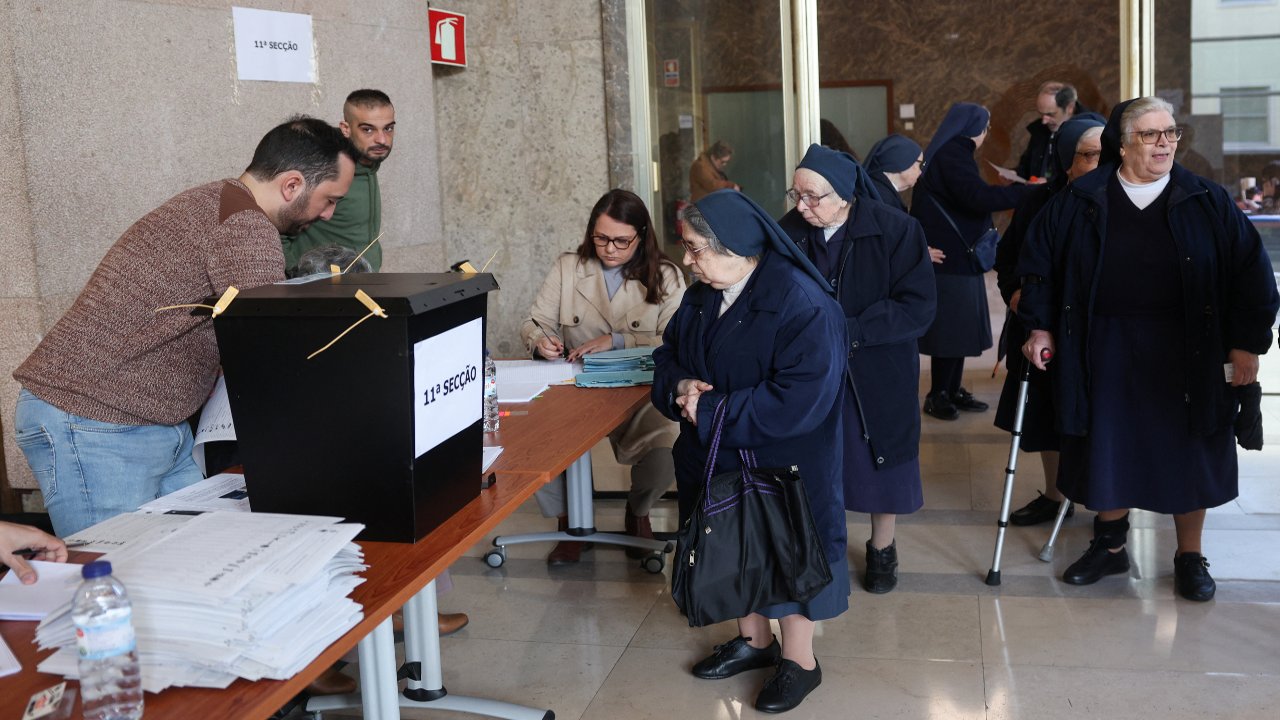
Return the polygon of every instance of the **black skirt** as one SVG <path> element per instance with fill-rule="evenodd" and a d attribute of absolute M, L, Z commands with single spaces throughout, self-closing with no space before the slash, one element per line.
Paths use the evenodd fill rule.
<path fill-rule="evenodd" d="M 1180 316 L 1162 315 L 1094 316 L 1090 327 L 1089 376 L 1090 432 L 1086 437 L 1062 436 L 1058 487 L 1067 497 L 1094 510 L 1137 508 L 1167 514 L 1180 514 L 1224 504 L 1238 496 L 1238 471 L 1233 430 L 1230 424 L 1209 437 L 1189 432 L 1189 412 L 1185 394 L 1184 333 Z"/>
<path fill-rule="evenodd" d="M 1032 367 L 1028 385 L 1028 394 L 1024 414 L 1020 447 L 1023 451 L 1032 452 L 1056 451 L 1060 449 L 1059 437 L 1055 427 L 1055 415 L 1049 374 Z M 1010 315 L 1004 331 L 1004 338 L 1008 348 L 1006 357 L 1007 371 L 995 414 L 994 426 L 1012 433 L 1016 416 L 1017 402 L 1023 371 L 1028 364 L 1020 349 L 1029 335 L 1016 315 Z"/>
<path fill-rule="evenodd" d="M 937 293 L 937 309 L 934 322 L 924 336 L 919 339 L 919 349 L 922 354 L 944 358 L 977 357 L 993 345 L 990 314 L 983 275 L 966 275 L 935 273 Z"/>

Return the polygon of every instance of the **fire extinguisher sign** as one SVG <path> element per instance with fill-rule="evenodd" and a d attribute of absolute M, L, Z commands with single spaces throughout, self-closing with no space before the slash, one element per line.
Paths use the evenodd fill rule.
<path fill-rule="evenodd" d="M 428 8 L 428 22 L 431 58 L 432 63 L 462 67 L 466 67 L 466 22 L 465 15 L 433 8 Z"/>

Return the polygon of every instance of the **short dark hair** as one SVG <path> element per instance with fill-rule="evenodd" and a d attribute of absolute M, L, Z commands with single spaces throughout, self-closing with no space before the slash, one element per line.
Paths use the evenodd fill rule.
<path fill-rule="evenodd" d="M 347 97 L 345 103 L 351 105 L 369 108 L 388 106 L 393 105 L 387 93 L 374 89 L 359 89 L 350 93 Z"/>
<path fill-rule="evenodd" d="M 309 189 L 338 176 L 338 156 L 345 153 L 354 163 L 357 159 L 357 151 L 338 128 L 318 119 L 304 115 L 296 115 L 272 129 L 262 138 L 246 171 L 257 180 L 268 181 L 284 172 L 292 170 L 301 172 Z"/>
<path fill-rule="evenodd" d="M 1078 97 L 1077 91 L 1071 84 L 1065 84 L 1054 95 L 1056 105 L 1061 109 L 1071 109 L 1077 101 Z"/>
<path fill-rule="evenodd" d="M 297 267 L 286 273 L 291 277 L 302 277 L 319 273 L 328 273 L 330 265 L 336 265 L 340 268 L 350 273 L 367 273 L 372 272 L 372 267 L 364 257 L 359 257 L 356 250 L 343 246 L 333 245 L 314 247 L 302 254 L 299 258 Z M 349 265 L 351 270 L 346 270 Z"/>

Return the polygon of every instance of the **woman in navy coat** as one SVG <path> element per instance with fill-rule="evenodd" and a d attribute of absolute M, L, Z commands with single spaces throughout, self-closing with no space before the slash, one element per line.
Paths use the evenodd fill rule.
<path fill-rule="evenodd" d="M 911 214 L 921 222 L 930 247 L 940 250 L 944 258 L 934 267 L 939 308 L 932 326 L 919 342 L 920 353 L 931 356 L 931 387 L 924 404 L 924 412 L 938 419 L 957 420 L 960 411 L 983 411 L 989 408 L 961 386 L 965 357 L 976 357 L 992 345 L 992 332 L 983 271 L 972 260 L 968 250 L 992 225 L 991 212 L 1014 208 L 1031 188 L 1025 185 L 1002 187 L 989 185 L 981 178 L 974 154 L 986 138 L 990 116 L 986 108 L 970 103 L 954 103 L 924 152 L 925 170 L 913 193 Z"/>
<path fill-rule="evenodd" d="M 1018 312 L 1031 330 L 1022 352 L 1039 369 L 1051 368 L 1056 420 L 1062 435 L 1058 487 L 1067 497 L 1097 511 L 1090 548 L 1062 575 L 1067 584 L 1086 585 L 1112 574 L 1128 574 L 1130 563 L 1126 549 L 1130 507 L 1173 515 L 1178 545 L 1173 558 L 1175 591 L 1187 600 L 1208 601 L 1217 591 L 1200 546 L 1206 509 L 1227 503 L 1238 495 L 1238 471 L 1233 428 L 1239 405 L 1236 389 L 1256 382 L 1259 355 L 1268 349 L 1279 300 L 1272 269 L 1257 232 L 1218 183 L 1187 171 L 1173 160 L 1180 133 L 1168 102 L 1150 96 L 1117 104 L 1103 132 L 1101 165 L 1054 197 L 1031 225 L 1016 269 L 1023 282 Z M 1046 349 L 1053 354 L 1048 364 L 1041 356 Z"/>
<path fill-rule="evenodd" d="M 714 474 L 739 469 L 738 449 L 752 450 L 760 467 L 798 466 L 834 581 L 808 602 L 763 607 L 738 621 L 739 635 L 693 666 L 693 675 L 709 679 L 729 677 L 747 670 L 776 667 L 776 673 L 756 697 L 756 709 L 778 713 L 795 707 L 821 682 L 821 670 L 811 648 L 815 621 L 837 617 L 847 609 L 850 589 L 841 472 L 841 388 L 847 344 L 844 315 L 830 295 L 830 287 L 770 217 L 752 201 L 737 191 L 722 189 L 683 210 L 685 262 L 695 277 L 655 353 L 654 405 L 681 426 L 673 451 L 682 525 L 691 516 L 702 487 L 717 405 L 725 403 L 726 412 Z M 780 620 L 782 644 L 770 634 L 769 618 Z"/>
<path fill-rule="evenodd" d="M 873 145 L 865 160 L 865 168 L 876 188 L 883 203 L 907 213 L 908 209 L 902 199 L 900 193 L 913 188 L 921 175 L 924 162 L 923 152 L 917 143 L 897 133 L 888 136 Z"/>
<path fill-rule="evenodd" d="M 875 593 L 889 593 L 897 584 L 896 515 L 913 513 L 923 505 L 919 460 L 920 414 L 916 406 L 919 386 L 919 357 L 916 342 L 934 319 L 936 297 L 928 249 L 920 224 L 905 213 L 873 199 L 872 180 L 849 155 L 813 144 L 795 171 L 790 195 L 797 205 L 779 223 L 834 288 L 845 317 L 849 337 L 847 387 L 843 398 L 844 444 L 844 507 L 850 511 L 871 513 L 871 536 L 866 543 L 865 590 Z"/>

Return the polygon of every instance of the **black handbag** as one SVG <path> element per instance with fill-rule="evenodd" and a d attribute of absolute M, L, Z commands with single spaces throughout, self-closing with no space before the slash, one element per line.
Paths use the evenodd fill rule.
<path fill-rule="evenodd" d="M 770 469 L 757 467 L 753 451 L 739 450 L 741 469 L 713 475 L 726 410 L 723 399 L 716 409 L 711 444 L 701 496 L 694 511 L 678 533 L 672 580 L 672 597 L 693 628 L 742 617 L 765 607 L 789 601 L 806 602 L 833 581 L 797 467 Z"/>
<path fill-rule="evenodd" d="M 994 226 L 990 227 L 971 245 L 965 242 L 965 238 L 949 215 L 933 195 L 929 195 L 930 199 L 960 238 L 966 249 L 966 254 L 969 261 L 974 270 L 980 273 L 985 273 L 993 268 L 996 260 L 997 244 L 999 240 L 999 233 Z"/>

